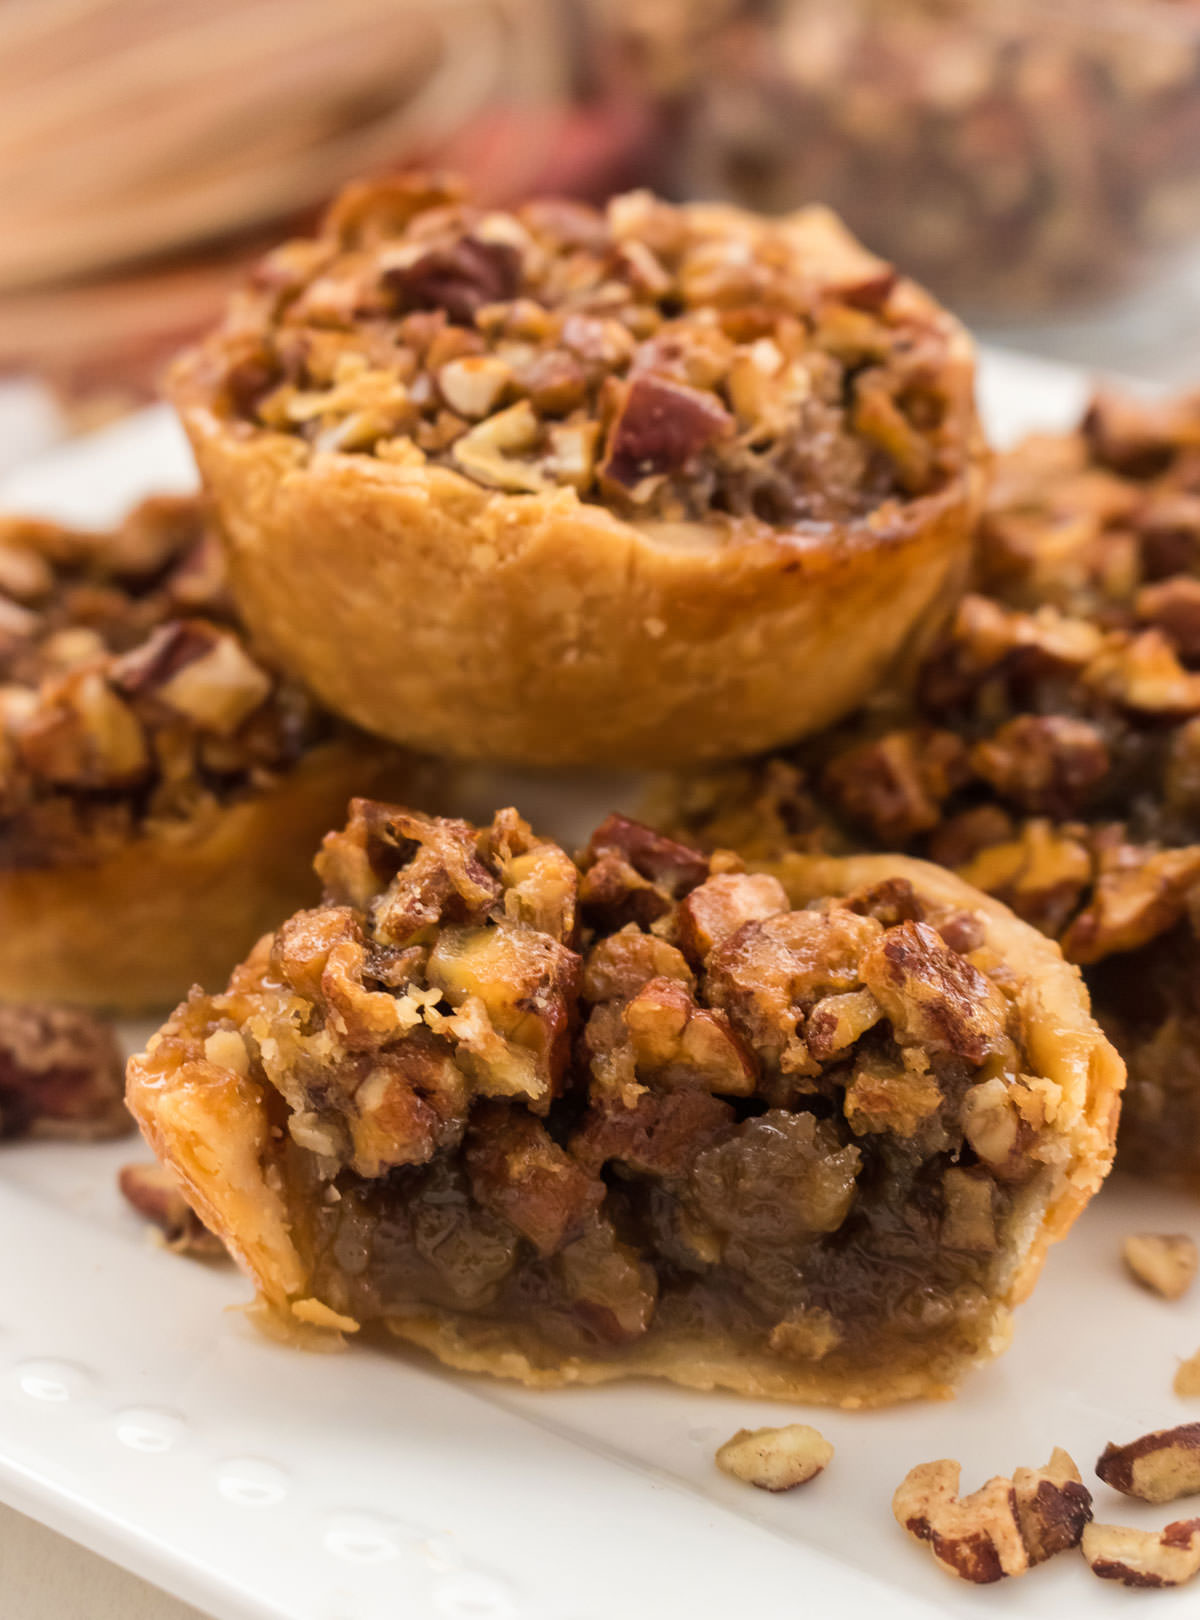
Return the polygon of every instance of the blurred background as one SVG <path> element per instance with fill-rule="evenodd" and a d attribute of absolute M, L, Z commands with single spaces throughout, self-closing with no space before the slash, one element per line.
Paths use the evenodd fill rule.
<path fill-rule="evenodd" d="M 114 0 L 0 0 L 0 374 L 22 393 L 21 427 L 1 440 L 89 425 L 151 398 L 165 357 L 214 317 L 227 287 L 270 240 L 309 224 L 337 185 L 353 175 L 426 162 L 463 170 L 490 201 L 509 202 L 537 189 L 597 198 L 617 187 L 648 183 L 676 196 L 723 196 L 774 212 L 816 199 L 836 206 L 869 244 L 927 282 L 992 341 L 1167 382 L 1196 376 L 1200 313 L 1200 0 L 489 0 Z"/>

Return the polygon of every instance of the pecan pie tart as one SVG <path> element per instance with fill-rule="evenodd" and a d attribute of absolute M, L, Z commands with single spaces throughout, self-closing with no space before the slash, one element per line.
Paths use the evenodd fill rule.
<path fill-rule="evenodd" d="M 1148 404 L 1102 394 L 1075 433 L 1034 438 L 1002 458 L 979 532 L 974 582 L 943 639 L 921 667 L 916 704 L 880 709 L 787 754 L 672 786 L 661 819 L 706 845 L 731 843 L 766 854 L 784 848 L 899 848 L 942 862 L 1060 941 L 1067 958 L 1083 966 L 1098 1017 L 1129 1065 L 1120 1144 L 1122 1166 L 1200 1187 L 1200 395 Z"/>
<path fill-rule="evenodd" d="M 336 711 L 377 734 L 458 757 L 535 764 L 664 764 L 736 756 L 834 721 L 883 680 L 927 620 L 961 585 L 981 466 L 970 343 L 961 327 L 921 290 L 861 248 L 824 209 L 771 220 L 724 206 L 668 206 L 644 192 L 615 198 L 605 210 L 539 200 L 506 214 L 473 206 L 452 184 L 411 179 L 350 188 L 314 239 L 290 242 L 264 260 L 216 333 L 175 368 L 171 388 L 228 540 L 233 585 L 246 617 L 280 661 Z"/>
<path fill-rule="evenodd" d="M 281 680 L 248 648 L 226 595 L 222 558 L 199 502 L 163 497 L 142 504 L 114 534 L 93 534 L 19 518 L 0 519 L 0 917 L 0 998 L 74 1001 L 126 1011 L 168 1006 L 193 982 L 223 975 L 266 927 L 312 896 L 310 849 L 358 791 L 420 791 L 421 770 L 396 749 L 364 739 L 330 717 L 292 683 Z"/>
<path fill-rule="evenodd" d="M 709 856 L 613 815 L 575 861 L 507 809 L 484 827 L 358 800 L 346 830 L 328 836 L 317 862 L 325 899 L 263 939 L 220 994 L 192 993 L 129 1066 L 128 1104 L 202 1219 L 241 1258 L 277 1319 L 344 1330 L 384 1327 L 453 1366 L 546 1385 L 651 1373 L 699 1387 L 863 1405 L 948 1391 L 968 1365 L 1004 1348 L 1013 1307 L 1108 1170 L 1122 1079 L 1121 1062 L 1090 1017 L 1084 988 L 1054 943 L 945 870 L 903 857 L 784 858 L 775 869 L 750 872 L 729 851 Z"/>

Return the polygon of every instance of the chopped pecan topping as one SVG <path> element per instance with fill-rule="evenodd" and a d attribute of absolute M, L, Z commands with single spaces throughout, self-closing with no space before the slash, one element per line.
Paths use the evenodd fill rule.
<path fill-rule="evenodd" d="M 970 418 L 953 325 L 930 301 L 843 235 L 830 217 L 817 212 L 785 221 L 666 205 L 639 194 L 614 198 L 604 214 L 534 201 L 509 214 L 492 213 L 434 187 L 397 209 L 393 183 L 380 183 L 375 213 L 362 187 L 331 211 L 318 241 L 286 243 L 259 268 L 225 331 L 211 341 L 225 407 L 252 422 L 295 435 L 316 449 L 432 458 L 491 488 L 527 493 L 564 485 L 633 517 L 672 521 L 748 516 L 770 524 L 854 520 L 888 500 L 938 489 L 960 467 Z"/>
<path fill-rule="evenodd" d="M 228 596 L 221 553 L 199 500 L 161 498 L 144 502 L 111 534 L 91 534 L 15 518 L 0 523 L 0 819 L 5 843 L 0 866 L 86 860 L 134 836 L 142 827 L 189 819 L 216 800 L 233 800 L 260 790 L 336 727 L 305 696 L 270 672 L 249 652 Z"/>
<path fill-rule="evenodd" d="M 513 296 L 520 284 L 521 256 L 512 244 L 501 241 L 482 241 L 469 235 L 424 247 L 415 243 L 412 251 L 402 256 L 391 250 L 381 270 L 382 285 L 395 296 L 399 310 L 416 309 L 443 310 L 450 320 L 469 325 L 481 308 Z"/>
<path fill-rule="evenodd" d="M 1190 1423 L 1148 1434 L 1123 1446 L 1108 1445 L 1095 1466 L 1098 1477 L 1123 1494 L 1156 1504 L 1173 1501 L 1183 1496 L 1200 1493 L 1200 1423 Z"/>
<path fill-rule="evenodd" d="M 1108 955 L 1133 951 L 1169 929 L 1183 916 L 1190 890 L 1200 881 L 1200 845 L 1182 849 L 1153 852 L 1125 845 L 1103 853 L 1091 903 L 1077 915 L 1063 936 L 1064 954 L 1077 963 L 1093 963 Z"/>
<path fill-rule="evenodd" d="M 632 999 L 651 980 L 675 980 L 690 990 L 694 988 L 695 979 L 687 960 L 676 947 L 652 934 L 645 933 L 632 923 L 615 933 L 597 939 L 585 960 L 583 986 L 585 998 L 593 1003 Z"/>
<path fill-rule="evenodd" d="M 807 1073 L 814 1068 L 814 1059 L 805 1040 L 806 1008 L 814 1009 L 826 999 L 861 987 L 860 963 L 868 944 L 881 932 L 878 922 L 839 908 L 830 912 L 790 911 L 745 924 L 710 953 L 705 980 L 708 997 L 726 1012 L 735 1030 L 783 1073 Z M 818 1019 L 817 1039 L 827 1044 L 831 1037 L 828 1024 L 829 1008 L 824 1007 L 825 1019 Z"/>
<path fill-rule="evenodd" d="M 0 1005 L 0 1137 L 34 1136 L 74 1140 L 96 1140 L 124 1135 L 132 1129 L 132 1121 L 124 1106 L 124 1065 L 115 1035 L 108 1024 L 85 1010 L 51 1005 Z"/>
<path fill-rule="evenodd" d="M 996 1476 L 970 1496 L 959 1497 L 960 1463 L 946 1459 L 913 1467 L 892 1498 L 895 1518 L 914 1538 L 929 1543 L 935 1561 L 949 1573 L 976 1584 L 989 1584 L 1006 1576 L 1019 1575 L 1053 1555 L 1078 1545 L 1092 1516 L 1091 1497 L 1069 1455 L 1057 1447 L 1043 1469 L 1018 1468 L 1011 1479 Z"/>
<path fill-rule="evenodd" d="M 846 1091 L 844 1109 L 848 1123 L 856 1134 L 863 1135 L 887 1131 L 904 1138 L 915 1137 L 923 1124 L 937 1115 L 943 1103 L 943 1093 L 929 1069 L 927 1056 L 923 1051 L 911 1049 L 894 1055 L 869 1051 L 857 1057 Z"/>
<path fill-rule="evenodd" d="M 1173 1300 L 1182 1297 L 1191 1287 L 1197 1271 L 1198 1256 L 1195 1242 L 1185 1234 L 1132 1234 L 1123 1244 L 1122 1255 L 1128 1271 L 1145 1287 L 1164 1298 Z"/>
<path fill-rule="evenodd" d="M 1117 1581 L 1130 1588 L 1149 1589 L 1181 1586 L 1200 1573 L 1200 1519 L 1173 1522 L 1159 1532 L 1102 1524 L 1090 1524 L 1084 1530 L 1081 1544 L 1083 1555 L 1093 1574 L 1102 1579 Z"/>
<path fill-rule="evenodd" d="M 776 1492 L 791 1490 L 814 1479 L 832 1460 L 835 1448 L 816 1430 L 804 1424 L 792 1424 L 779 1428 L 741 1429 L 718 1449 L 715 1459 L 719 1468 L 732 1477 L 761 1489 Z"/>

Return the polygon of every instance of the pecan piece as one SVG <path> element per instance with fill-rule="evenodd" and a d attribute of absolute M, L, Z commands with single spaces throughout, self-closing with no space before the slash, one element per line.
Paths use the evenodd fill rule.
<path fill-rule="evenodd" d="M 540 1107 L 547 1107 L 563 1078 L 569 1054 L 581 969 L 580 958 L 556 940 L 503 918 L 485 927 L 443 927 L 426 964 L 429 983 L 442 991 L 459 1016 L 446 1022 L 445 1029 L 459 1044 L 458 1056 L 484 1094 L 522 1096 Z"/>
<path fill-rule="evenodd" d="M 1074 920 L 1060 941 L 1066 958 L 1082 965 L 1092 964 L 1111 954 L 1131 952 L 1173 927 L 1185 913 L 1189 893 L 1200 880 L 1200 846 L 1154 851 L 1123 845 L 1104 854 L 1092 901 Z"/>
<path fill-rule="evenodd" d="M 1019 1575 L 1050 1556 L 1078 1544 L 1091 1517 L 1091 1498 L 1069 1454 L 1057 1447 L 1043 1469 L 1018 1468 L 1011 1480 L 997 1475 L 970 1496 L 959 1497 L 960 1463 L 946 1458 L 912 1468 L 893 1496 L 893 1516 L 914 1538 L 928 1542 L 935 1561 L 949 1573 L 976 1584 L 990 1584 L 1006 1576 Z"/>
<path fill-rule="evenodd" d="M 727 1132 L 735 1117 L 731 1105 L 707 1092 L 694 1087 L 665 1092 L 641 1092 L 629 1106 L 617 1101 L 594 1102 L 580 1129 L 570 1141 L 571 1155 L 595 1174 L 607 1163 L 613 1160 L 637 1172 L 671 1178 L 686 1175 L 698 1155 Z"/>
<path fill-rule="evenodd" d="M 889 848 L 904 845 L 938 825 L 946 799 L 966 778 L 966 752 L 964 743 L 951 732 L 928 728 L 893 732 L 874 741 L 857 745 L 837 757 L 824 771 L 823 788 L 848 817 L 868 829 L 874 837 Z"/>
<path fill-rule="evenodd" d="M 888 930 L 864 953 L 861 963 L 861 978 L 892 1023 L 898 1039 L 936 1051 L 949 1051 L 977 1065 L 1003 1042 L 1008 1009 L 1003 994 L 964 957 L 951 950 L 929 924 L 906 922 Z"/>
<path fill-rule="evenodd" d="M 658 1085 L 699 1085 L 717 1094 L 747 1096 L 754 1094 L 758 1068 L 752 1051 L 737 1037 L 723 1013 L 701 1008 L 685 986 L 676 979 L 651 979 L 626 1006 L 624 1016 L 631 1042 L 637 1073 Z"/>
<path fill-rule="evenodd" d="M 609 433 L 600 472 L 601 479 L 631 495 L 634 500 L 650 497 L 660 477 L 685 470 L 707 447 L 733 434 L 734 420 L 713 395 L 660 376 L 642 373 L 626 384 L 623 398 Z"/>
<path fill-rule="evenodd" d="M 1200 1493 L 1200 1421 L 1152 1432 L 1122 1446 L 1108 1444 L 1095 1466 L 1098 1477 L 1123 1494 L 1156 1504 L 1173 1501 L 1183 1496 Z"/>
<path fill-rule="evenodd" d="M 588 1173 L 552 1139 L 540 1123 L 521 1108 L 499 1103 L 482 1103 L 474 1110 L 466 1137 L 465 1160 L 474 1198 L 484 1209 L 515 1227 L 545 1257 L 582 1236 L 605 1197 L 604 1183 Z"/>
<path fill-rule="evenodd" d="M 1163 1588 L 1183 1585 L 1200 1573 L 1200 1518 L 1170 1523 L 1160 1532 L 1103 1524 L 1090 1524 L 1085 1528 L 1081 1543 L 1082 1553 L 1093 1574 L 1102 1579 L 1117 1581 L 1131 1588 Z"/>
<path fill-rule="evenodd" d="M 586 957 L 583 980 L 583 996 L 591 1003 L 631 1000 L 652 979 L 676 980 L 690 990 L 694 989 L 694 975 L 684 956 L 675 946 L 630 924 L 615 933 L 598 939 Z"/>
<path fill-rule="evenodd" d="M 1142 587 L 1136 598 L 1135 611 L 1139 620 L 1157 627 L 1167 635 L 1183 659 L 1193 663 L 1200 658 L 1200 581 L 1187 575 L 1178 576 Z"/>
<path fill-rule="evenodd" d="M 428 940 L 439 922 L 463 923 L 481 920 L 501 897 L 501 884 L 478 857 L 475 829 L 466 822 L 397 809 L 390 818 L 388 830 L 393 839 L 412 854 L 371 908 L 375 937 L 383 944 L 405 946 Z"/>
<path fill-rule="evenodd" d="M 805 1424 L 791 1424 L 781 1427 L 766 1427 L 753 1430 L 741 1429 L 716 1451 L 716 1461 L 719 1468 L 731 1477 L 761 1489 L 773 1492 L 789 1491 L 812 1480 L 823 1471 L 834 1455 L 834 1447 L 815 1429 Z"/>
<path fill-rule="evenodd" d="M 1020 715 L 1002 726 L 988 739 L 974 746 L 969 759 L 974 772 L 992 785 L 1001 796 L 1025 811 L 1063 817 L 1076 813 L 1084 805 L 1091 790 L 1107 776 L 1110 763 L 1108 750 L 1097 728 L 1087 722 L 1067 716 Z"/>
<path fill-rule="evenodd" d="M 597 828 L 578 863 L 584 874 L 580 887 L 580 902 L 593 922 L 607 933 L 631 921 L 646 927 L 670 910 L 673 904 L 709 877 L 709 861 L 705 855 L 620 814 L 612 814 Z"/>
<path fill-rule="evenodd" d="M 728 873 L 712 876 L 691 891 L 680 903 L 677 914 L 678 937 L 685 952 L 696 962 L 703 963 L 714 948 L 748 922 L 757 921 L 789 909 L 787 894 L 777 879 L 767 874 Z"/>
<path fill-rule="evenodd" d="M 141 647 L 119 659 L 113 668 L 113 684 L 132 698 L 152 698 L 194 723 L 199 729 L 229 737 L 271 695 L 272 679 L 245 651 L 236 636 L 200 619 L 167 623 L 154 632 Z"/>
<path fill-rule="evenodd" d="M 466 235 L 455 242 L 402 250 L 402 257 L 393 250 L 380 278 L 386 288 L 395 296 L 399 310 L 443 310 L 453 322 L 470 326 L 477 312 L 486 305 L 514 298 L 520 286 L 522 263 L 520 252 L 511 242 L 482 240 Z"/>
<path fill-rule="evenodd" d="M 1125 1240 L 1122 1249 L 1122 1257 L 1130 1273 L 1149 1290 L 1168 1300 L 1180 1299 L 1192 1285 L 1197 1270 L 1198 1258 L 1196 1243 L 1185 1234 L 1146 1234 L 1133 1234 Z"/>
<path fill-rule="evenodd" d="M 153 1225 L 162 1235 L 168 1248 L 174 1252 L 204 1258 L 224 1256 L 224 1245 L 203 1223 L 188 1204 L 171 1174 L 157 1163 L 137 1163 L 122 1167 L 118 1174 L 118 1187 L 121 1194 L 134 1210 Z"/>
<path fill-rule="evenodd" d="M 124 1065 L 115 1034 L 106 1022 L 86 1010 L 46 1004 L 0 1005 L 0 1138 L 27 1136 L 77 1140 L 100 1140 L 127 1134 L 134 1124 L 124 1105 Z"/>

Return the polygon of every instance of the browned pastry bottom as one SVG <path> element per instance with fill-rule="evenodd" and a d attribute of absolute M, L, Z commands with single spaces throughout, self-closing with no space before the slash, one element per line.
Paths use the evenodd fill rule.
<path fill-rule="evenodd" d="M 129 1102 L 148 1139 L 205 1221 L 244 1263 L 271 1309 L 295 1328 L 386 1328 L 455 1366 L 548 1385 L 654 1373 L 690 1385 L 859 1406 L 950 1392 L 964 1369 L 1006 1345 L 1012 1308 L 1032 1289 L 1049 1244 L 1063 1235 L 1109 1169 L 1123 1074 L 1119 1060 L 1089 1016 L 1083 985 L 1053 943 L 944 870 L 898 857 L 785 861 L 751 874 L 728 852 L 708 858 L 620 817 L 609 817 L 576 862 L 507 810 L 484 828 L 363 801 L 318 858 L 326 899 L 264 939 L 219 995 L 194 992 L 129 1067 Z"/>

